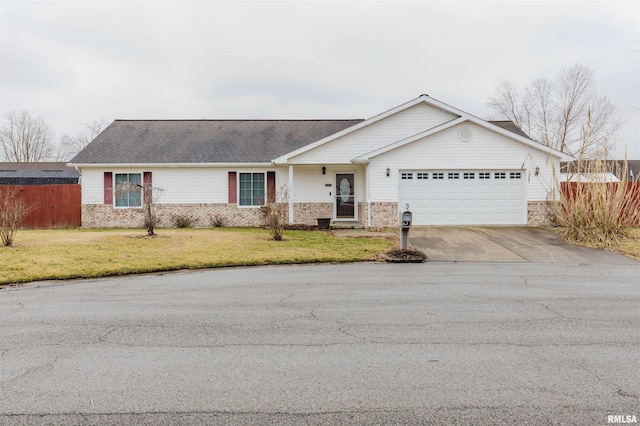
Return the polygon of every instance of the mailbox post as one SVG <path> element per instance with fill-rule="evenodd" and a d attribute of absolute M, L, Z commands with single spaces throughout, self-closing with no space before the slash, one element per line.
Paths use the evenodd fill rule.
<path fill-rule="evenodd" d="M 404 211 L 402 214 L 401 244 L 400 248 L 404 250 L 408 249 L 408 235 L 412 222 L 412 211 Z"/>

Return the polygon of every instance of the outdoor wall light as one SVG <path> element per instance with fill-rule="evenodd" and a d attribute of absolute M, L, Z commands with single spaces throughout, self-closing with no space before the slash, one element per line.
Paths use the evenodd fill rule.
<path fill-rule="evenodd" d="M 391 168 L 387 167 L 386 172 L 386 176 L 389 177 L 390 175 L 390 169 Z"/>
<path fill-rule="evenodd" d="M 322 174 L 325 175 L 326 173 L 326 168 L 324 165 L 322 168 Z"/>
<path fill-rule="evenodd" d="M 541 168 L 537 167 L 535 169 L 535 176 L 538 176 L 540 171 L 540 169 Z"/>

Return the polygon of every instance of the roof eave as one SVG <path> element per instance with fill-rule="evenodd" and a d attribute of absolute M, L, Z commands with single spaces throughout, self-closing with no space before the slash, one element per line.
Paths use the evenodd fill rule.
<path fill-rule="evenodd" d="M 67 166 L 81 168 L 149 168 L 153 167 L 162 168 L 182 168 L 186 167 L 193 168 L 222 168 L 241 167 L 245 168 L 258 167 L 274 167 L 274 162 L 240 162 L 218 163 L 145 163 L 139 162 L 141 163 L 67 163 Z"/>
<path fill-rule="evenodd" d="M 411 107 L 425 101 L 430 98 L 426 95 L 423 94 L 418 97 L 377 115 L 363 121 L 355 125 L 334 134 L 328 136 L 320 140 L 283 155 L 273 160 L 274 164 L 287 164 L 289 159 L 315 148 L 326 143 L 379 121 L 398 112 Z"/>

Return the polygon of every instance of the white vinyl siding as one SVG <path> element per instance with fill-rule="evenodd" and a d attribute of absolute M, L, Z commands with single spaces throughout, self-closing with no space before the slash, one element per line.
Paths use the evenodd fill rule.
<path fill-rule="evenodd" d="M 428 129 L 458 117 L 450 113 L 428 105 L 421 103 L 399 112 L 385 119 L 370 125 L 290 159 L 290 164 L 349 164 L 352 159 Z"/>
<path fill-rule="evenodd" d="M 153 186 L 162 189 L 157 202 L 159 204 L 178 204 L 201 203 L 226 203 L 228 200 L 228 169 L 199 168 L 151 168 L 153 175 Z"/>
<path fill-rule="evenodd" d="M 235 171 L 239 173 L 276 171 L 276 191 L 288 182 L 288 172 L 286 167 L 271 167 L 260 170 L 255 169 L 198 167 L 191 168 L 183 167 L 151 167 L 143 170 L 152 172 L 153 187 L 158 189 L 156 204 L 219 204 L 228 202 L 228 171 Z M 104 172 L 114 172 L 114 178 L 117 173 L 131 173 L 130 168 L 82 168 L 82 204 L 102 204 L 104 200 Z"/>
<path fill-rule="evenodd" d="M 104 204 L 104 172 L 112 170 L 82 168 L 81 173 L 81 194 L 82 204 Z"/>
<path fill-rule="evenodd" d="M 555 162 L 557 171 L 558 160 L 549 156 L 543 151 L 535 150 L 514 140 L 478 126 L 465 123 L 411 143 L 373 158 L 368 165 L 371 190 L 371 201 L 388 202 L 397 202 L 400 178 L 399 171 L 412 170 L 440 170 L 445 179 L 449 170 L 469 171 L 473 170 L 484 174 L 488 170 L 519 170 L 525 182 L 528 201 L 544 201 L 548 199 L 548 194 L 552 189 L 550 183 L 553 177 L 552 166 Z M 462 126 L 470 127 L 474 136 L 470 142 L 461 142 L 457 135 L 458 129 Z M 390 177 L 386 177 L 387 166 L 391 169 Z M 540 168 L 539 176 L 534 176 L 536 167 Z M 484 175 L 476 174 L 475 180 L 482 179 Z M 493 179 L 493 173 L 489 176 Z"/>
<path fill-rule="evenodd" d="M 355 173 L 356 201 L 359 202 L 365 201 L 365 169 L 363 165 L 327 165 L 323 176 L 322 171 L 322 166 L 309 166 L 305 165 L 299 166 L 294 166 L 294 186 L 292 195 L 294 202 L 303 202 L 332 203 L 335 196 L 335 173 Z"/>

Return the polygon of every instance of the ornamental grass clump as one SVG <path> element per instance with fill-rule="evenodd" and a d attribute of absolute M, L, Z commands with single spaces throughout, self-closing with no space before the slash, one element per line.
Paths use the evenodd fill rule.
<path fill-rule="evenodd" d="M 631 227 L 640 225 L 640 182 L 629 180 L 628 162 L 626 160 L 621 163 L 599 159 L 586 160 L 580 157 L 577 161 L 568 164 L 565 181 L 560 183 L 561 195 L 557 213 L 559 224 L 563 227 L 561 232 L 565 240 L 601 246 L 608 246 L 615 244 L 628 237 L 628 231 Z"/>

